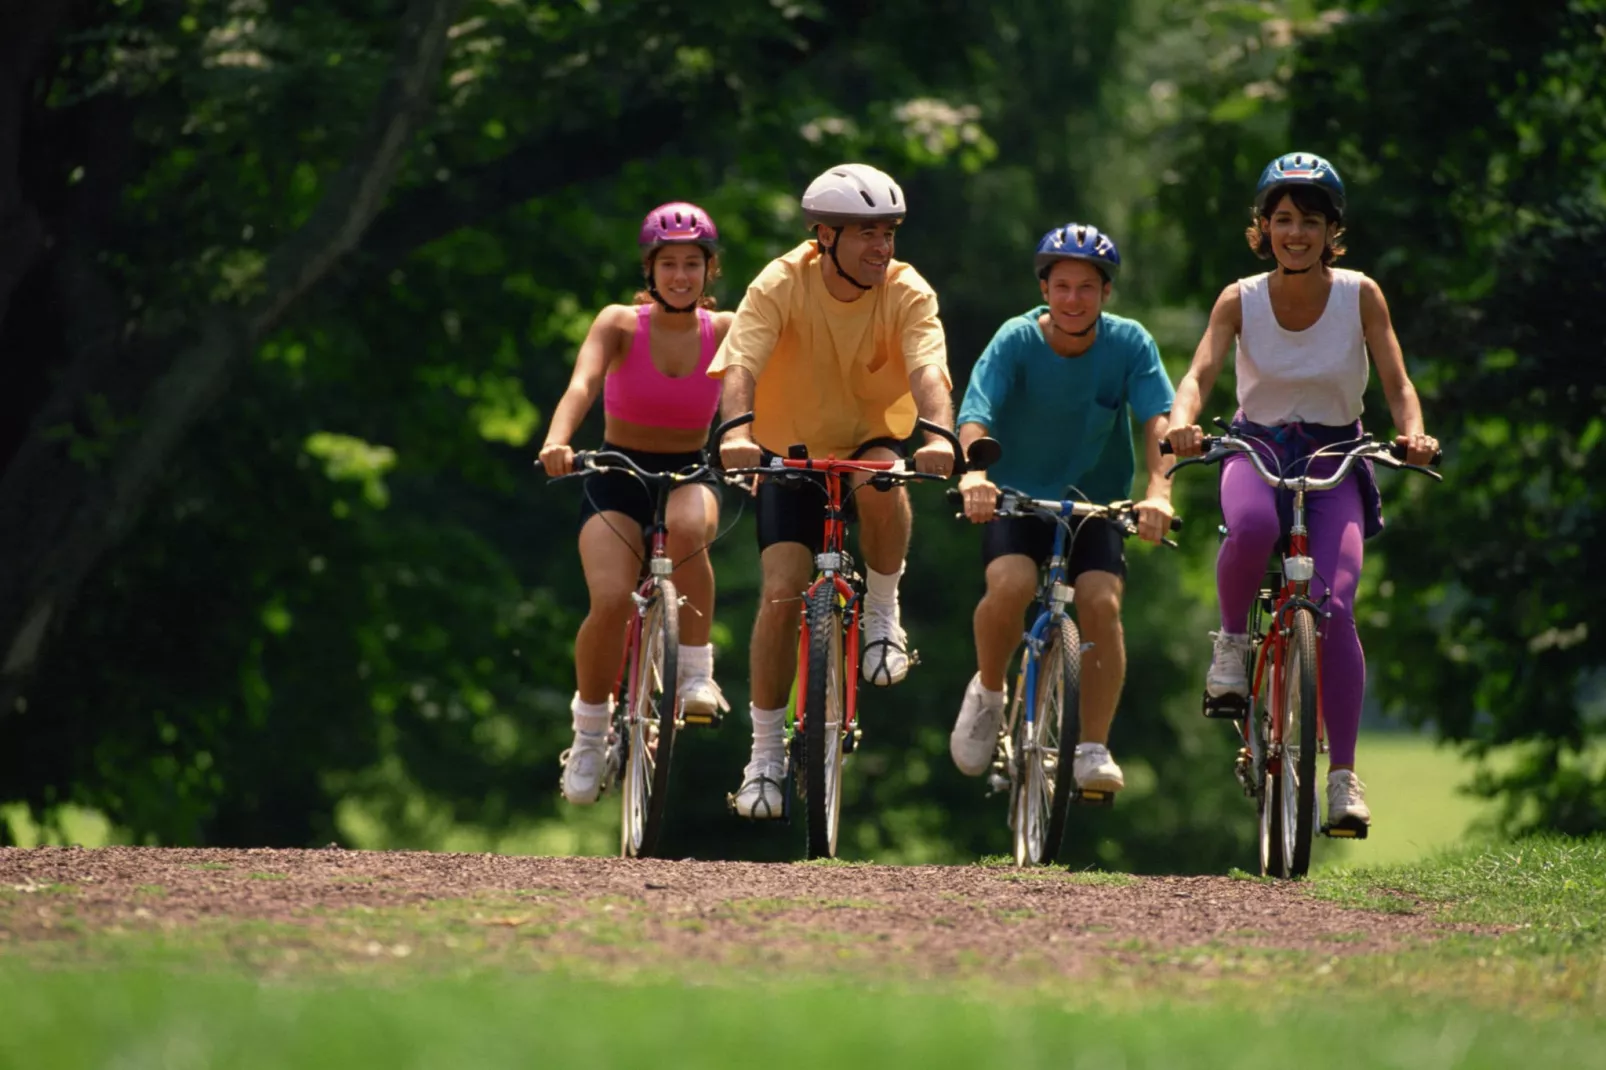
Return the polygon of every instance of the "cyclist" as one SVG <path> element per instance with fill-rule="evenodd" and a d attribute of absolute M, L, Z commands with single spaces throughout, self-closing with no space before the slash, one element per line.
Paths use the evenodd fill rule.
<path fill-rule="evenodd" d="M 935 292 L 911 265 L 894 259 L 895 231 L 907 212 L 903 192 L 892 178 L 868 164 L 844 164 L 819 175 L 804 192 L 800 205 L 814 236 L 769 264 L 750 285 L 709 375 L 723 378 L 722 414 L 726 419 L 752 411 L 756 420 L 725 437 L 720 456 L 727 469 L 759 465 L 763 449 L 784 454 L 793 443 L 807 446 L 810 455 L 889 460 L 901 456 L 901 440 L 912 433 L 917 415 L 945 427 L 953 426 L 945 343 Z M 763 588 L 751 644 L 752 755 L 733 803 L 738 814 L 754 819 L 779 818 L 785 773 L 784 714 L 796 667 L 800 593 L 808 586 L 823 534 L 824 496 L 813 487 L 760 481 L 755 493 Z M 910 538 L 911 516 L 906 491 L 900 488 L 854 494 L 867 577 L 863 677 L 873 685 L 887 686 L 905 679 L 910 661 L 897 593 Z M 917 470 L 946 476 L 955 462 L 950 446 L 930 435 L 913 456 Z"/>
<path fill-rule="evenodd" d="M 700 464 L 718 399 L 718 386 L 704 374 L 731 325 L 732 313 L 717 312 L 708 287 L 718 276 L 717 229 L 706 211 L 687 202 L 670 202 L 647 214 L 638 233 L 645 282 L 632 306 L 611 304 L 597 314 L 578 353 L 570 383 L 553 414 L 539 460 L 550 477 L 573 470 L 572 436 L 601 391 L 605 410 L 604 449 L 621 452 L 647 471 L 666 472 Z M 579 549 L 591 605 L 575 640 L 577 690 L 571 703 L 575 740 L 563 756 L 562 794 L 573 804 L 595 802 L 607 774 L 607 738 L 615 697 L 611 693 L 623 653 L 641 562 L 646 552 L 644 528 L 653 521 L 653 497 L 639 480 L 620 472 L 588 479 L 580 512 Z M 668 553 L 678 564 L 671 578 L 693 611 L 681 616 L 678 695 L 685 711 L 708 713 L 727 706 L 713 676 L 713 653 L 709 638 L 714 600 L 714 574 L 705 548 L 716 535 L 719 503 L 710 479 L 676 488 L 667 507 Z"/>
<path fill-rule="evenodd" d="M 1256 256 L 1274 261 L 1274 269 L 1230 284 L 1220 294 L 1170 414 L 1170 442 L 1179 457 L 1199 454 L 1203 432 L 1195 423 L 1235 338 L 1238 409 L 1232 428 L 1268 442 L 1267 455 L 1285 469 L 1321 446 L 1358 437 L 1370 354 L 1410 464 L 1430 462 L 1438 443 L 1425 434 L 1419 398 L 1408 375 L 1383 294 L 1376 282 L 1359 272 L 1331 266 L 1344 252 L 1345 187 L 1334 166 L 1318 155 L 1294 152 L 1269 162 L 1258 182 L 1247 239 Z M 1326 598 L 1321 657 L 1321 706 L 1331 748 L 1327 791 L 1329 824 L 1336 827 L 1369 825 L 1371 816 L 1354 769 L 1366 664 L 1354 623 L 1354 602 L 1365 540 L 1382 528 L 1381 501 L 1369 462 L 1332 490 L 1307 495 L 1307 524 L 1316 573 L 1311 595 Z M 1287 526 L 1288 502 L 1258 478 L 1248 458 L 1234 456 L 1222 465 L 1220 498 L 1228 534 L 1218 555 L 1217 574 L 1221 621 L 1205 686 L 1209 700 L 1247 695 L 1247 617 L 1267 560 Z M 1312 461 L 1311 475 L 1331 475 L 1338 461 Z"/>
<path fill-rule="evenodd" d="M 1049 231 L 1038 243 L 1034 257 L 1043 303 L 1001 325 L 974 368 L 957 418 L 962 446 L 989 434 L 1003 445 L 1003 459 L 987 471 L 967 471 L 960 483 L 966 517 L 985 526 L 981 545 L 986 587 L 973 618 L 978 670 L 969 683 L 950 740 L 951 757 L 963 774 L 980 775 L 990 766 L 1005 710 L 1005 672 L 1054 538 L 1054 522 L 1035 517 L 994 518 L 998 482 L 1042 500 L 1080 493 L 1098 504 L 1130 496 L 1135 466 L 1128 412 L 1142 426 L 1147 475 L 1147 497 L 1137 505 L 1140 537 L 1158 544 L 1174 515 L 1159 451 L 1174 393 L 1151 334 L 1139 322 L 1103 311 L 1122 263 L 1115 241 L 1095 227 L 1073 223 Z M 1078 521 L 1066 568 L 1084 641 L 1078 744 L 1072 773 L 1080 789 L 1118 792 L 1124 785 L 1123 773 L 1108 751 L 1108 734 L 1125 678 L 1125 652 L 1120 617 L 1125 575 L 1122 534 L 1108 519 L 1090 518 Z"/>

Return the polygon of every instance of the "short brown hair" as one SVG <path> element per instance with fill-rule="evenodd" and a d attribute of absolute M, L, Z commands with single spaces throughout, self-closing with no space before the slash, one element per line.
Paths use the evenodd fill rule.
<path fill-rule="evenodd" d="M 716 298 L 706 291 L 721 275 L 718 255 L 705 249 L 705 264 L 704 293 L 696 303 L 697 307 L 713 311 L 717 306 Z M 661 246 L 651 250 L 643 256 L 642 263 L 644 275 L 650 284 L 652 279 L 653 265 Z M 639 305 L 653 303 L 653 298 L 648 288 L 643 286 L 635 295 L 633 303 Z"/>
<path fill-rule="evenodd" d="M 1328 266 L 1347 252 L 1343 242 L 1344 231 L 1341 218 L 1327 194 L 1318 188 L 1310 185 L 1291 184 L 1271 191 L 1266 200 L 1266 212 L 1274 211 L 1285 194 L 1293 200 L 1294 205 L 1300 212 L 1320 214 L 1330 224 L 1337 224 L 1337 228 L 1326 240 L 1320 262 Z M 1272 244 L 1268 233 L 1261 224 L 1269 222 L 1269 216 L 1256 207 L 1251 212 L 1252 223 L 1245 231 L 1246 240 L 1258 258 L 1273 259 Z"/>

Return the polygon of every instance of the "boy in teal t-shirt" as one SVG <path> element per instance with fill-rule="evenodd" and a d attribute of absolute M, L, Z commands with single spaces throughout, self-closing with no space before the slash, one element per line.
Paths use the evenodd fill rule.
<path fill-rule="evenodd" d="M 962 445 L 988 435 L 1003 445 L 1003 458 L 988 471 L 970 471 L 960 482 L 967 518 L 984 526 L 982 549 L 987 589 L 973 616 L 979 671 L 969 684 L 950 742 L 952 758 L 963 773 L 980 776 L 990 766 L 1004 715 L 1006 664 L 1019 640 L 1023 618 L 1052 545 L 1054 524 L 1037 518 L 993 518 L 1000 484 L 1036 498 L 1084 497 L 1098 504 L 1129 498 L 1134 475 L 1134 457 L 1128 411 L 1142 427 L 1148 477 L 1148 493 L 1138 507 L 1140 537 L 1159 543 L 1171 521 L 1170 489 L 1158 451 L 1175 393 L 1152 338 L 1141 323 L 1102 311 L 1121 261 L 1114 241 L 1091 226 L 1069 224 L 1049 232 L 1038 244 L 1035 260 L 1044 304 L 1002 325 L 973 369 L 957 420 Z M 1073 774 L 1082 790 L 1113 792 L 1124 786 L 1123 774 L 1107 750 L 1108 732 L 1125 678 L 1125 651 L 1119 616 L 1126 575 L 1121 533 L 1110 522 L 1095 518 L 1079 522 L 1067 559 L 1067 580 L 1076 587 L 1077 616 L 1086 648 L 1081 668 L 1080 729 Z"/>

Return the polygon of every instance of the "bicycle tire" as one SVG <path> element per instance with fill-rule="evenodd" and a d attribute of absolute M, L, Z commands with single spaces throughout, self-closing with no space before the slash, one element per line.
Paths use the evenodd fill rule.
<path fill-rule="evenodd" d="M 1281 694 L 1277 696 L 1277 714 L 1281 719 L 1283 751 L 1274 806 L 1274 836 L 1281 850 L 1282 876 L 1298 879 L 1308 874 L 1315 820 L 1317 730 L 1316 627 L 1313 611 L 1302 607 L 1292 610 L 1285 647 Z"/>
<path fill-rule="evenodd" d="M 1266 633 L 1261 600 L 1258 596 L 1251 606 L 1248 632 L 1253 653 L 1249 660 L 1247 676 L 1251 686 L 1246 709 L 1249 742 L 1256 786 L 1257 834 L 1257 849 L 1260 876 L 1281 876 L 1284 868 L 1279 826 L 1274 827 L 1278 782 L 1267 766 L 1272 733 L 1272 711 L 1277 703 L 1260 700 L 1253 683 L 1258 679 L 1271 680 L 1269 664 L 1262 668 L 1262 663 L 1271 657 L 1274 647 Z M 1281 582 L 1279 576 L 1270 579 L 1273 589 Z"/>
<path fill-rule="evenodd" d="M 835 858 L 840 818 L 845 703 L 842 614 L 834 584 L 822 583 L 809 598 L 806 623 L 809 630 L 807 687 L 804 697 L 804 764 L 809 858 Z"/>
<path fill-rule="evenodd" d="M 673 583 L 666 578 L 657 579 L 643 614 L 639 642 L 625 699 L 620 705 L 624 722 L 622 735 L 626 740 L 621 797 L 621 857 L 652 857 L 663 832 L 673 748 L 676 735 L 678 695 L 679 599 Z"/>
<path fill-rule="evenodd" d="M 1052 864 L 1058 856 L 1069 821 L 1070 802 L 1075 792 L 1075 781 L 1072 773 L 1080 729 L 1080 664 L 1081 640 L 1078 628 L 1071 618 L 1063 617 L 1045 653 L 1045 658 L 1039 670 L 1039 694 L 1050 696 L 1053 702 L 1039 702 L 1039 713 L 1050 713 L 1049 717 L 1039 717 L 1054 734 L 1053 745 L 1056 751 L 1053 788 L 1051 794 L 1045 838 L 1040 860 L 1042 864 Z M 1051 711 L 1057 705 L 1057 718 Z"/>

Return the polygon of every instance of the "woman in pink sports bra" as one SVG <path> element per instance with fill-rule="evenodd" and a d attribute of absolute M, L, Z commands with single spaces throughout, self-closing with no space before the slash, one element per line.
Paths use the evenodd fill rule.
<path fill-rule="evenodd" d="M 632 305 L 608 305 L 596 316 L 578 353 L 569 386 L 554 411 L 539 460 L 550 477 L 572 471 L 571 437 L 602 392 L 605 410 L 604 449 L 621 451 L 647 471 L 670 471 L 700 463 L 718 402 L 720 383 L 704 374 L 730 327 L 733 313 L 716 311 L 707 287 L 718 276 L 717 231 L 707 212 L 690 203 L 672 202 L 652 210 L 643 221 L 639 238 L 645 283 Z M 652 520 L 652 499 L 635 478 L 611 473 L 588 479 L 580 519 L 579 547 L 591 605 L 576 638 L 577 690 L 571 706 L 576 740 L 563 757 L 562 793 L 572 804 L 590 804 L 598 798 L 606 764 L 606 740 L 616 671 L 622 656 L 640 562 L 646 551 L 643 530 Z M 716 535 L 719 503 L 711 480 L 675 489 L 667 508 L 668 553 L 679 562 L 672 579 L 695 612 L 682 614 L 678 691 L 684 710 L 710 712 L 726 706 L 713 677 L 710 631 L 716 585 L 706 547 Z"/>

